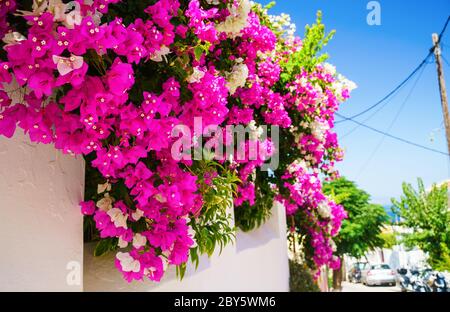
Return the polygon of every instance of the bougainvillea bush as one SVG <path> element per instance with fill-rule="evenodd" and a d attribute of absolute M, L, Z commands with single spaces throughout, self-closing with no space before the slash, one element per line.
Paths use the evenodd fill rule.
<path fill-rule="evenodd" d="M 85 239 L 98 242 L 95 255 L 116 250 L 115 265 L 127 281 L 148 279 L 159 282 L 168 266 L 175 266 L 182 276 L 189 258 L 198 264 L 200 254 L 209 254 L 231 242 L 234 235 L 230 212 L 233 206 L 237 226 L 247 231 L 263 223 L 276 200 L 285 206 L 291 231 L 302 233 L 306 252 L 317 268 L 323 265 L 338 266 L 340 260 L 333 256 L 332 237 L 338 233 L 345 211 L 322 193 L 321 179 L 338 176 L 332 166 L 343 157 L 333 130 L 334 114 L 340 104 L 348 98 L 353 85 L 341 76 L 318 53 L 330 38 L 320 21 L 308 28 L 303 40 L 294 36 L 295 30 L 287 15 L 270 16 L 265 8 L 245 0 L 79 0 L 75 1 L 47 0 L 22 1 L 0 0 L 0 35 L 2 39 L 0 55 L 0 134 L 11 138 L 19 126 L 34 143 L 51 144 L 64 153 L 83 156 L 86 162 L 86 180 L 85 199 L 80 205 L 85 218 Z M 213 140 L 208 130 L 209 125 L 223 126 L 242 125 L 250 129 L 249 136 L 222 159 L 205 151 L 200 158 L 181 157 L 202 149 Z M 279 128 L 279 136 L 275 138 L 262 134 L 264 125 Z M 278 166 L 268 171 L 262 168 L 274 156 L 279 157 Z M 229 147 L 233 133 L 217 131 Z M 253 146 L 258 146 L 257 157 L 248 157 Z M 199 128 L 195 121 L 199 118 L 202 122 Z M 179 125 L 184 130 L 173 133 Z"/>

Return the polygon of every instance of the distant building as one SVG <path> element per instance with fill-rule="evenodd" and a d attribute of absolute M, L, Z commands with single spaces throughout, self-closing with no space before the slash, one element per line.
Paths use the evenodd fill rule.
<path fill-rule="evenodd" d="M 368 252 L 363 258 L 357 259 L 345 256 L 345 265 L 348 271 L 352 264 L 359 261 L 366 261 L 372 264 L 386 263 L 394 270 L 401 268 L 418 268 L 426 266 L 427 255 L 423 251 L 418 248 L 408 249 L 402 244 L 397 244 L 392 249 L 378 248 L 376 250 Z M 401 234 L 405 234 L 410 232 L 413 230 L 400 226 L 394 225 L 392 226 L 388 226 L 382 231 L 385 233 L 393 233 L 397 234 L 397 239 L 400 239 Z"/>

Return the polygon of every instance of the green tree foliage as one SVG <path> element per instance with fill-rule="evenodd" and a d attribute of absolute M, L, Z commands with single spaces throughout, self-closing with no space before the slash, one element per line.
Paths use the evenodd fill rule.
<path fill-rule="evenodd" d="M 334 36 L 336 30 L 332 30 L 330 33 L 326 33 L 325 26 L 322 22 L 322 12 L 318 10 L 316 22 L 312 25 L 307 25 L 305 28 L 305 32 L 302 43 L 302 49 L 297 52 L 292 54 L 287 63 L 283 64 L 283 72 L 281 76 L 283 82 L 287 82 L 296 74 L 300 73 L 303 68 L 308 71 L 312 71 L 318 64 L 322 63 L 328 59 L 328 54 L 319 54 L 322 50 Z"/>
<path fill-rule="evenodd" d="M 448 205 L 448 191 L 446 183 L 441 186 L 433 185 L 431 190 L 426 190 L 422 180 L 418 178 L 418 190 L 414 189 L 411 184 L 403 183 L 402 187 L 403 193 L 399 200 L 392 199 L 393 207 L 393 211 L 401 217 L 401 225 L 413 230 L 409 233 L 403 234 L 403 241 L 407 247 L 412 247 L 417 246 L 429 255 L 429 263 L 435 270 L 450 270 L 450 213 Z"/>
<path fill-rule="evenodd" d="M 384 232 L 380 234 L 380 237 L 384 242 L 382 247 L 388 249 L 392 249 L 398 242 L 397 243 L 397 238 L 395 233 Z"/>
<path fill-rule="evenodd" d="M 324 192 L 328 195 L 333 197 L 337 203 L 343 205 L 348 214 L 348 218 L 343 221 L 342 228 L 339 234 L 334 240 L 337 246 L 337 250 L 336 254 L 341 255 L 347 254 L 356 258 L 360 258 L 368 251 L 384 245 L 384 241 L 380 236 L 383 226 L 388 220 L 388 216 L 384 209 L 381 205 L 371 204 L 369 194 L 363 190 L 359 189 L 355 183 L 344 178 L 341 178 L 324 184 Z"/>

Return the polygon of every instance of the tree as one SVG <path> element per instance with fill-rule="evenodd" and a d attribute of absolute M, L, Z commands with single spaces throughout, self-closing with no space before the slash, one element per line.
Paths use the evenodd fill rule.
<path fill-rule="evenodd" d="M 399 200 L 392 199 L 393 207 L 393 211 L 400 216 L 400 225 L 413 230 L 402 235 L 402 240 L 407 247 L 418 247 L 428 254 L 428 262 L 433 269 L 438 270 L 450 270 L 450 213 L 448 205 L 448 190 L 446 182 L 440 186 L 434 184 L 429 191 L 425 189 L 422 179 L 418 178 L 418 190 L 415 190 L 411 184 L 403 183 L 402 187 L 403 193 Z"/>
<path fill-rule="evenodd" d="M 370 195 L 363 190 L 358 188 L 355 182 L 350 181 L 343 177 L 336 180 L 324 184 L 324 192 L 333 198 L 336 202 L 344 207 L 349 217 L 343 222 L 341 230 L 338 235 L 334 240 L 337 248 L 336 254 L 341 257 L 346 254 L 356 258 L 361 258 L 368 251 L 383 246 L 385 242 L 380 235 L 384 224 L 389 220 L 387 213 L 382 206 L 370 203 Z M 341 289 L 342 273 L 343 264 L 341 262 L 341 269 L 333 271 L 333 289 Z"/>
<path fill-rule="evenodd" d="M 381 246 L 380 251 L 380 253 L 382 261 L 383 262 L 385 261 L 384 252 L 383 248 L 384 249 L 392 249 L 396 244 L 397 246 L 397 238 L 395 233 L 383 231 L 379 236 L 383 241 L 383 246 Z"/>
<path fill-rule="evenodd" d="M 388 232 L 384 232 L 380 234 L 380 238 L 384 241 L 382 248 L 388 249 L 392 249 L 396 244 L 397 246 L 397 238 L 395 233 Z"/>

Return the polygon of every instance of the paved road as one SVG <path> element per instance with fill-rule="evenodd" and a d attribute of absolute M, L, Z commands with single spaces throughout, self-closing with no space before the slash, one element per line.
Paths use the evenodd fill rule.
<path fill-rule="evenodd" d="M 400 292 L 400 288 L 396 286 L 392 287 L 393 286 L 366 286 L 362 284 L 356 284 L 345 282 L 342 283 L 343 288 L 342 292 Z"/>

